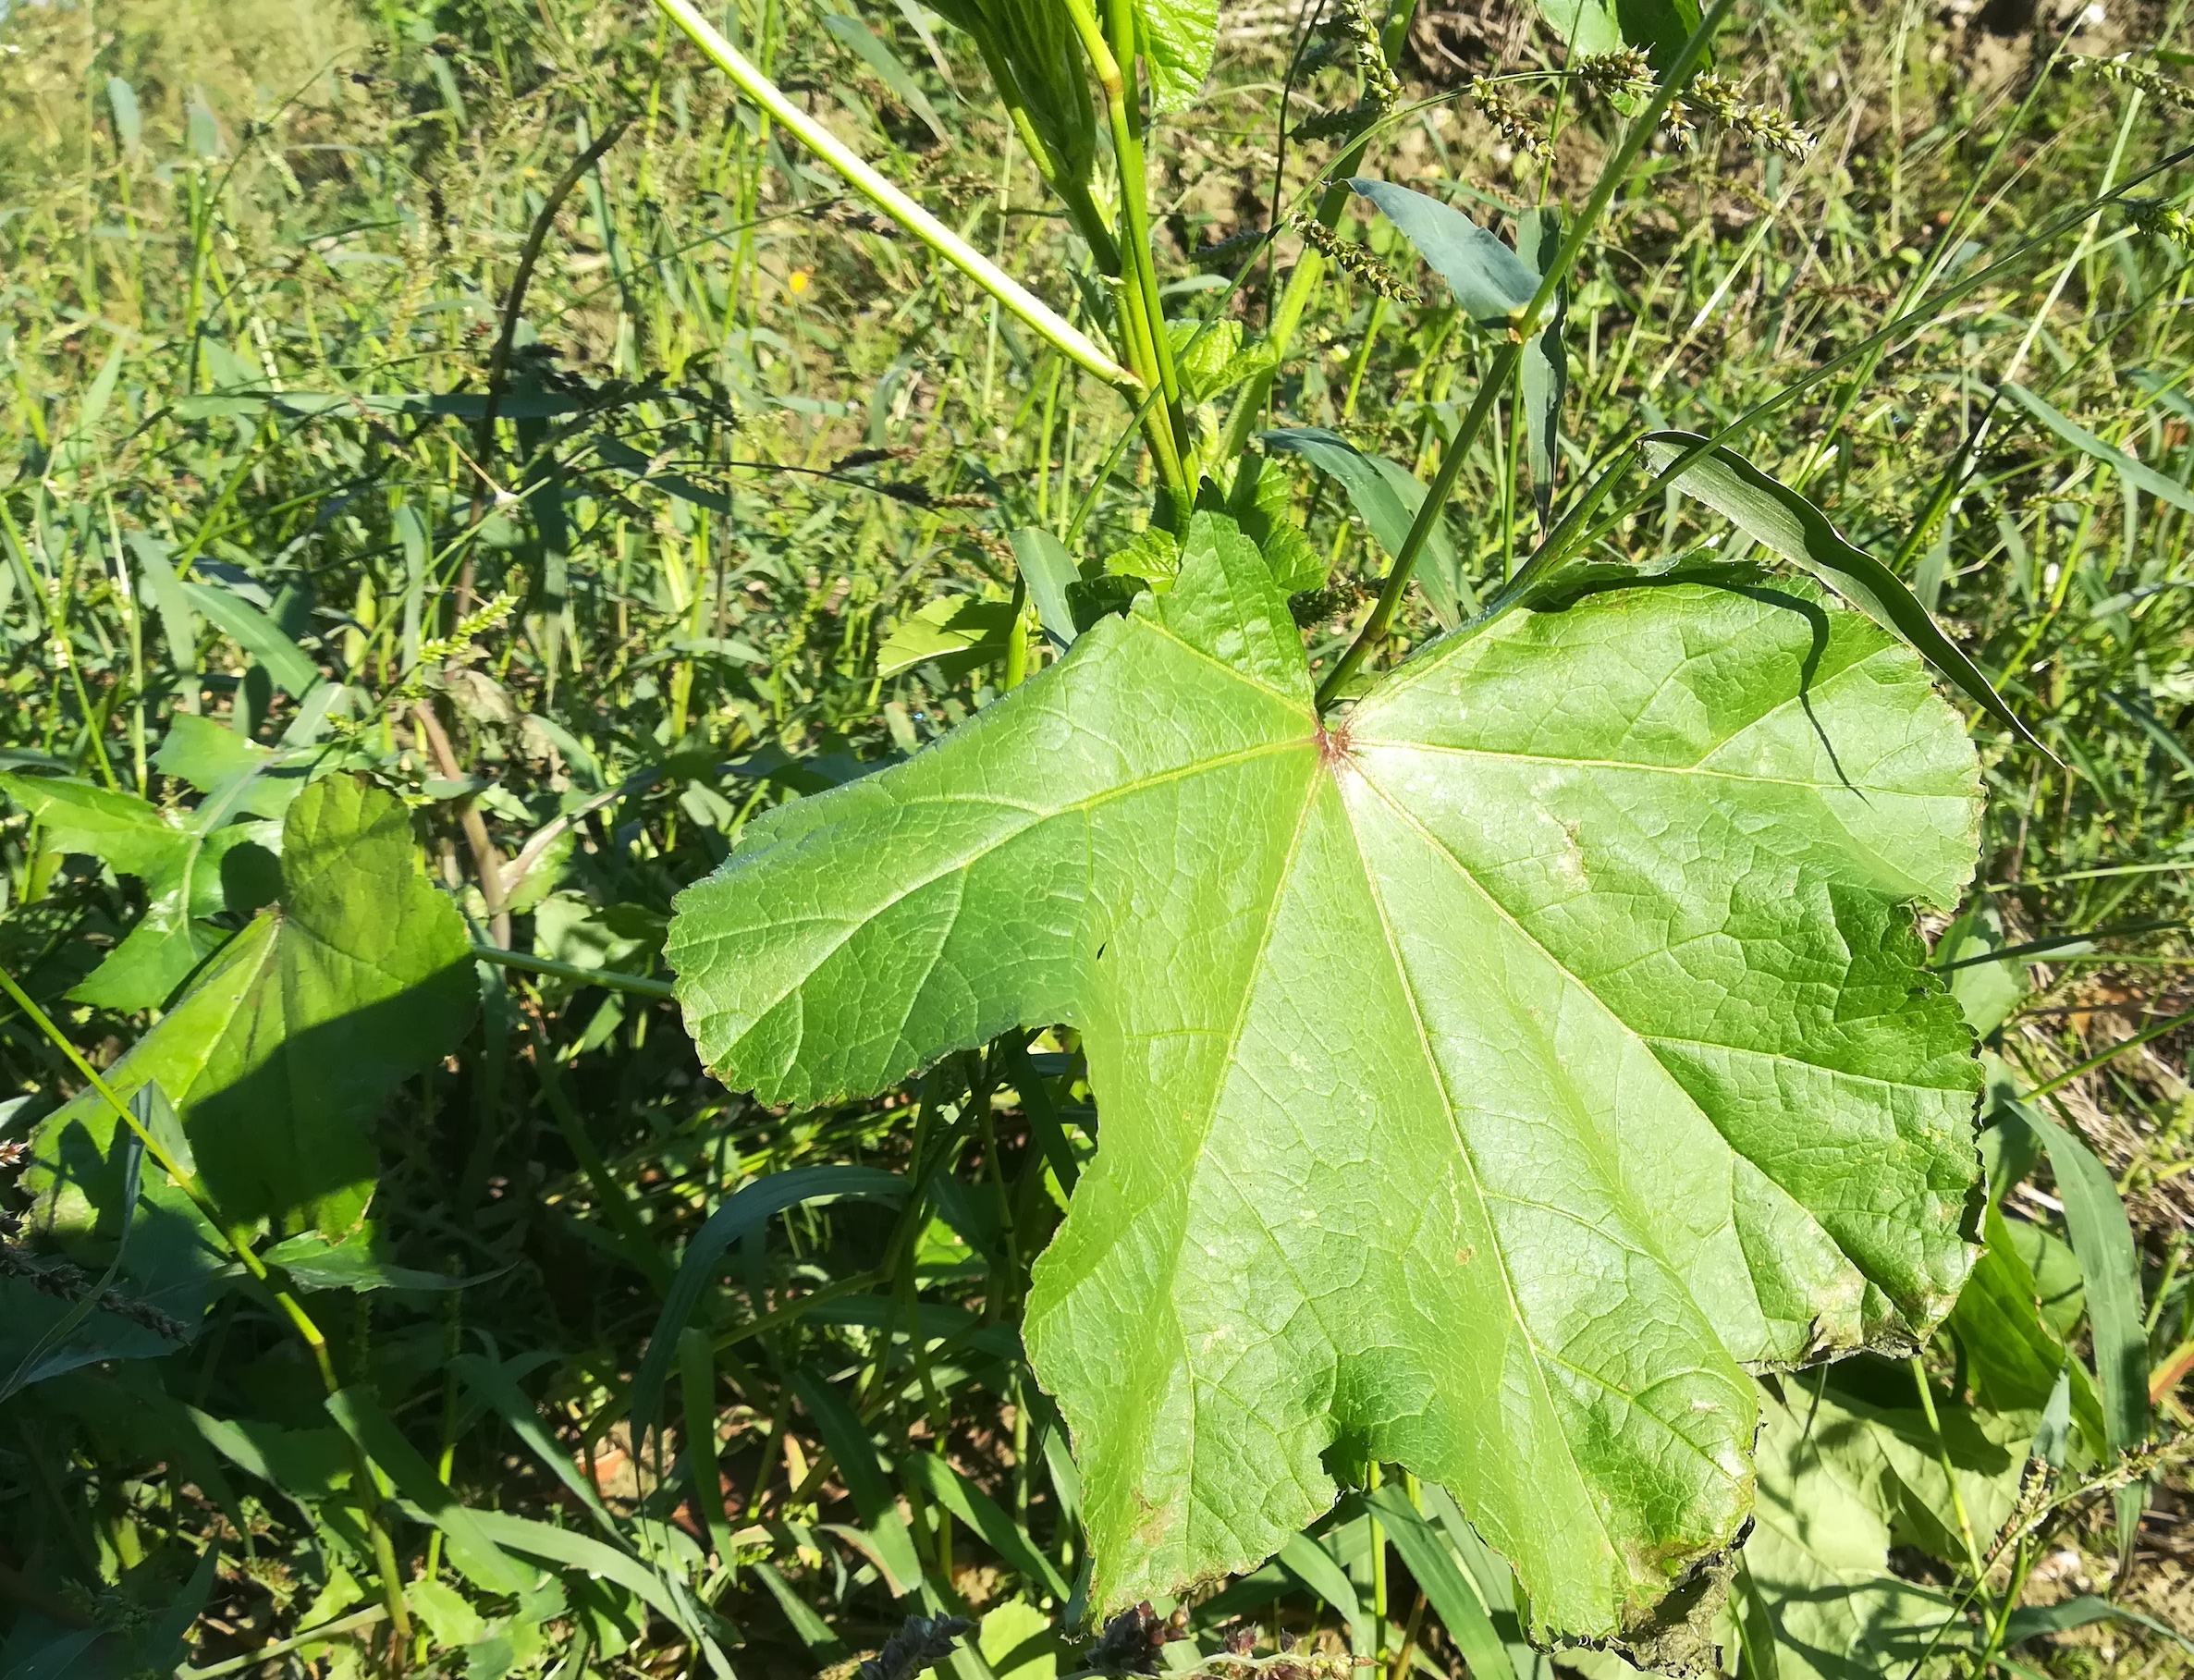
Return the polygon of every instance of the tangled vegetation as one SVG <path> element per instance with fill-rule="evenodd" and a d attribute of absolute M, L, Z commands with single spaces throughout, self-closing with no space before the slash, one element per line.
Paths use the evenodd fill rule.
<path fill-rule="evenodd" d="M 2194 1665 L 2184 1380 L 2194 1369 L 2188 872 L 2194 869 L 2188 65 L 2181 12 L 1758 5 L 1132 0 L 21 0 L 2 13 L 0 677 L 0 1675 L 744 1674 L 1337 1680 L 1345 1674 L 2169 1676 Z"/>

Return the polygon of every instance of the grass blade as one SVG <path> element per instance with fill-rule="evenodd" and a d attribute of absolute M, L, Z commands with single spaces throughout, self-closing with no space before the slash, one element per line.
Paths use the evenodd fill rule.
<path fill-rule="evenodd" d="M 2125 1206 L 2107 1170 L 2080 1138 L 2025 1101 L 2007 1105 L 2031 1129 L 2050 1155 L 2065 1212 L 2068 1235 L 2083 1273 L 2107 1442 L 2122 1453 L 2145 1441 L 2150 1420 L 2148 1350 L 2139 1262 Z M 2138 1484 L 2121 1490 L 2118 1511 L 2121 1549 L 2129 1548 L 2146 1490 Z"/>
<path fill-rule="evenodd" d="M 823 1166 L 789 1171 L 750 1183 L 719 1206 L 688 1245 L 652 1333 L 645 1356 L 632 1384 L 630 1408 L 635 1453 L 653 1422 L 666 1380 L 676 1356 L 679 1335 L 689 1322 L 718 1259 L 732 1245 L 780 1211 L 803 1203 L 846 1198 L 890 1199 L 905 1195 L 909 1186 L 895 1175 L 874 1169 L 851 1166 Z"/>
<path fill-rule="evenodd" d="M 1910 644 L 1978 705 L 2028 743 L 2054 758 L 1998 694 L 1981 669 L 1942 630 L 1903 581 L 1881 561 L 1850 543 L 1809 499 L 1698 434 L 1662 430 L 1641 439 L 1649 463 L 1661 474 L 1688 451 L 1698 451 L 1678 472 L 1675 487 L 1730 519 L 1737 527 L 1780 557 L 1800 566 Z"/>
<path fill-rule="evenodd" d="M 901 1475 L 919 1485 L 924 1494 L 957 1517 L 1024 1576 L 1063 1603 L 1071 1590 L 1051 1562 L 1036 1548 L 1025 1534 L 989 1496 L 939 1457 L 927 1453 L 915 1453 L 901 1464 Z"/>
<path fill-rule="evenodd" d="M 863 1518 L 885 1586 L 897 1598 L 923 1585 L 923 1569 L 911 1535 L 884 1475 L 876 1449 L 864 1426 L 829 1383 L 812 1370 L 803 1369 L 793 1374 L 791 1386 L 813 1418 L 838 1464 L 839 1473 Z"/>
<path fill-rule="evenodd" d="M 1513 1673 L 1506 1646 L 1495 1629 L 1487 1610 L 1450 1549 L 1398 1487 L 1390 1483 L 1368 1495 L 1368 1502 L 1378 1511 L 1391 1540 L 1474 1674 L 1499 1677 Z"/>
<path fill-rule="evenodd" d="M 447 1537 L 449 1560 L 474 1584 L 491 1592 L 516 1593 L 529 1586 L 530 1578 L 501 1549 L 479 1521 L 481 1514 L 467 1509 L 365 1390 L 354 1384 L 327 1397 L 325 1410 L 420 1512 Z"/>
<path fill-rule="evenodd" d="M 2078 424 L 2029 388 L 2015 383 L 2006 383 L 1999 388 L 2006 396 L 2063 441 L 2119 474 L 2126 482 L 2176 509 L 2194 512 L 2194 492 L 2141 462 Z"/>

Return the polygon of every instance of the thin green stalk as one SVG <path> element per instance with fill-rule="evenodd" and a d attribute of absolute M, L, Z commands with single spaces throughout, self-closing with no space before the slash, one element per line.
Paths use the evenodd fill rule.
<path fill-rule="evenodd" d="M 1945 1477 L 1950 1501 L 1968 1564 L 1977 1583 L 1985 1583 L 1987 1570 L 1949 1452 L 1924 1362 L 1916 1355 L 1907 1359 L 1921 1407 L 1934 1440 L 1939 1465 Z"/>
<path fill-rule="evenodd" d="M 571 980 L 664 1000 L 675 999 L 675 990 L 671 983 L 605 969 L 588 968 L 536 957 L 477 942 L 472 950 L 474 957 L 499 966 L 522 972 Z"/>
<path fill-rule="evenodd" d="M 1519 363 L 1521 352 L 1643 147 L 1694 70 L 1734 0 L 1713 0 L 1649 101 L 1632 121 L 1621 145 L 1609 159 L 1584 210 L 1572 221 L 1533 298 L 1511 318 L 1509 341 L 1501 347 L 1418 510 L 1366 624 L 1318 688 L 1316 701 L 1321 710 L 1330 705 L 1372 649 L 1387 634 L 1424 546 L 1441 517 L 1465 460 Z"/>
<path fill-rule="evenodd" d="M 699 13 L 690 0 L 655 0 L 701 52 L 754 101 L 885 214 L 1003 304 L 1023 323 L 1078 364 L 1138 400 L 1144 393 L 1145 382 L 1109 358 L 1090 339 L 867 163 L 827 128 L 798 106 Z"/>

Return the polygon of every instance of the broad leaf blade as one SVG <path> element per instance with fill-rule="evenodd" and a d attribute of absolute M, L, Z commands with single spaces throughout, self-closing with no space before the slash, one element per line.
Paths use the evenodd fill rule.
<path fill-rule="evenodd" d="M 1755 1528 L 1743 1551 L 1748 1590 L 1764 1608 L 1759 1637 L 1773 1643 L 1771 1653 L 1747 1649 L 1745 1672 L 1772 1674 L 1780 1680 L 1875 1680 L 1905 1674 L 1943 1637 L 1955 1638 L 1956 1605 L 1941 1590 L 1901 1579 L 1889 1566 L 1895 1480 L 1876 1433 L 1831 1398 L 1817 1398 L 1807 1385 L 1791 1393 L 1786 1404 L 1767 1400 L 1760 1447 Z M 1756 1622 L 1747 1617 L 1748 1642 Z"/>
<path fill-rule="evenodd" d="M 2048 751 L 2002 699 L 1980 669 L 1942 630 L 1904 582 L 1886 565 L 1851 544 L 1809 500 L 1722 448 L 1713 446 L 1692 459 L 1676 477 L 1676 487 L 1722 514 L 1773 553 L 1804 568 L 1893 632 L 1902 636 L 1978 705 L 2020 738 L 2044 753 Z M 1685 452 L 1709 441 L 1695 434 L 1670 430 L 1648 435 L 1641 442 L 1655 472 L 1663 472 Z"/>
<path fill-rule="evenodd" d="M 1908 902 L 1955 903 L 1975 857 L 1978 781 L 1972 747 L 1908 649 L 1803 586 L 1746 595 L 1684 585 L 1606 593 L 1452 635 L 1373 691 L 1336 730 L 1318 723 L 1300 642 L 1261 557 L 1221 516 L 1193 519 L 1174 588 L 1085 632 L 1066 657 L 904 765 L 758 820 L 717 875 L 681 896 L 668 949 L 689 1024 L 710 1067 L 768 1101 L 809 1105 L 877 1088 L 1018 1024 L 1079 1027 L 1104 1137 L 1036 1273 L 1024 1339 L 1074 1436 L 1099 1609 L 1261 1563 L 1333 1500 L 1328 1450 L 1402 1463 L 1444 1486 L 1521 1576 L 1541 1630 L 1614 1636 L 1744 1521 L 1756 1400 L 1743 1364 L 1786 1365 L 1931 1330 L 1971 1264 L 1957 1220 L 1975 1176 L 1973 1043 L 1954 1001 L 1926 972 Z"/>
<path fill-rule="evenodd" d="M 1680 51 L 1700 20 L 1700 8 L 1696 0 L 1538 0 L 1539 12 L 1565 43 L 1571 59 L 1609 53 L 1632 44 L 1647 51 L 1656 69 L 1662 69 Z M 1710 52 L 1700 58 L 1701 68 L 1712 64 Z"/>
<path fill-rule="evenodd" d="M 1365 454 L 1339 435 L 1324 428 L 1305 427 L 1269 430 L 1259 437 L 1266 448 L 1298 455 L 1339 483 L 1366 526 L 1390 558 L 1400 552 L 1428 490 L 1405 467 L 1382 456 Z M 1468 587 L 1461 582 L 1458 559 L 1443 520 L 1433 526 L 1421 554 L 1416 577 L 1443 628 L 1453 629 L 1460 622 Z"/>
<path fill-rule="evenodd" d="M 1447 283 L 1464 314 L 1482 325 L 1501 325 L 1533 300 L 1539 283 L 1538 272 L 1495 235 L 1450 205 L 1412 190 L 1369 178 L 1352 178 L 1347 185 L 1378 206 Z"/>
<path fill-rule="evenodd" d="M 1141 45 L 1148 66 L 1154 108 L 1160 113 L 1184 110 L 1195 102 L 1210 72 L 1219 28 L 1219 0 L 1134 0 Z"/>
<path fill-rule="evenodd" d="M 877 675 L 889 678 L 934 661 L 948 678 L 959 676 L 977 666 L 1003 658 L 1015 617 L 1011 604 L 960 595 L 932 601 L 893 629 L 877 651 Z"/>

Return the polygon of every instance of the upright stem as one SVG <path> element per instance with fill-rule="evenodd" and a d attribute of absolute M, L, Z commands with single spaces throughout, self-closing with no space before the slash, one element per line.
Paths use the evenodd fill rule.
<path fill-rule="evenodd" d="M 1441 516 L 1464 461 L 1517 367 L 1524 344 L 1528 341 L 1637 155 L 1692 73 L 1733 0 L 1713 0 L 1649 101 L 1632 122 L 1621 145 L 1608 161 L 1583 212 L 1571 223 L 1532 300 L 1510 319 L 1508 341 L 1502 345 L 1419 509 L 1366 625 L 1318 688 L 1316 701 L 1321 709 L 1330 704 L 1373 647 L 1388 632 L 1419 555 Z"/>
<path fill-rule="evenodd" d="M 1187 438 L 1181 414 L 1179 382 L 1165 325 L 1149 238 L 1146 175 L 1139 126 L 1130 103 L 1134 90 L 1123 64 L 1132 67 L 1133 17 L 1123 0 L 1108 0 L 1112 29 L 1109 40 L 1085 0 L 1065 0 L 1066 7 L 1104 93 L 1118 169 L 1122 218 L 1119 302 L 1123 333 L 1138 372 L 1162 394 L 1163 404 L 1153 402 L 1141 417 L 1163 481 L 1181 497 L 1194 495 L 1183 459 Z"/>

